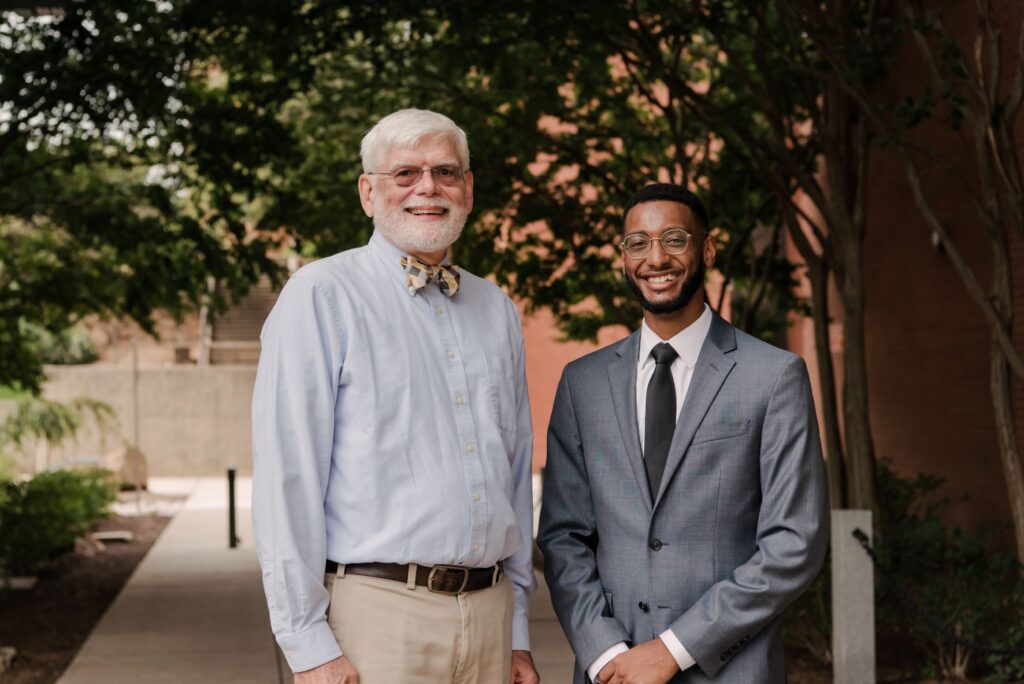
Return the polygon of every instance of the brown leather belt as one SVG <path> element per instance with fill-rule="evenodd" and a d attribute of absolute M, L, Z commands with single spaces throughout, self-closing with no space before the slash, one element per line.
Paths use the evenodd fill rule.
<path fill-rule="evenodd" d="M 502 576 L 503 568 L 500 561 L 496 566 L 485 568 L 470 568 L 452 565 L 416 566 L 416 585 L 427 587 L 431 592 L 453 595 L 481 590 L 494 586 Z M 409 566 L 402 564 L 380 563 L 359 563 L 345 565 L 345 574 L 357 575 L 390 580 L 404 583 L 408 581 Z M 338 563 L 327 559 L 325 570 L 327 574 L 336 574 L 338 570 Z"/>

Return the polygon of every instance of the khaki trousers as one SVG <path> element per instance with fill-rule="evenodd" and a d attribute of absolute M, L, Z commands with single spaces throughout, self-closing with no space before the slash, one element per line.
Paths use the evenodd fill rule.
<path fill-rule="evenodd" d="M 504 575 L 494 587 L 454 596 L 431 592 L 425 587 L 405 584 L 391 580 L 345 574 L 341 565 L 337 575 L 326 575 L 324 584 L 332 595 L 327 619 L 341 648 L 360 675 L 360 684 L 505 684 L 509 681 L 511 662 L 511 623 L 513 602 L 510 584 Z"/>

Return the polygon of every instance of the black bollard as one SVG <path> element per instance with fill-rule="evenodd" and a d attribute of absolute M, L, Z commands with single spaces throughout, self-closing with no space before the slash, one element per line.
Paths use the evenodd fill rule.
<path fill-rule="evenodd" d="M 236 534 L 236 519 L 235 480 L 236 472 L 234 467 L 227 468 L 228 486 L 229 548 L 236 548 L 238 541 Z"/>

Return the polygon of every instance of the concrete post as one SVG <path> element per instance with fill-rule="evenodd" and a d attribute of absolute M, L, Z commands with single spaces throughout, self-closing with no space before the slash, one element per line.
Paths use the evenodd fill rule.
<path fill-rule="evenodd" d="M 832 624 L 833 668 L 835 684 L 876 684 L 874 592 L 874 569 L 871 559 L 852 532 L 859 528 L 871 540 L 872 530 L 872 515 L 870 510 L 833 510 L 831 517 Z"/>

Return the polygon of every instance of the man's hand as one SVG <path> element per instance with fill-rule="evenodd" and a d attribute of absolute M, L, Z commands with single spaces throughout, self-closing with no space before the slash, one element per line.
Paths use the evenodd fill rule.
<path fill-rule="evenodd" d="M 342 656 L 310 670 L 294 674 L 294 684 L 359 684 L 359 674 L 347 657 Z"/>
<path fill-rule="evenodd" d="M 655 638 L 618 655 L 602 669 L 598 676 L 600 684 L 665 684 L 679 671 L 679 667 L 671 653 L 660 638 Z"/>
<path fill-rule="evenodd" d="M 513 650 L 511 659 L 510 684 L 540 684 L 540 679 L 529 651 L 521 650 Z"/>

